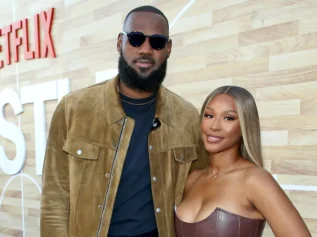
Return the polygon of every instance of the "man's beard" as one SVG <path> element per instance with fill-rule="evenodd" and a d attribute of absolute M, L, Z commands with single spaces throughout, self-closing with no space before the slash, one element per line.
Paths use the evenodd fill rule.
<path fill-rule="evenodd" d="M 129 88 L 144 92 L 153 92 L 155 93 L 159 88 L 162 83 L 163 82 L 166 75 L 167 65 L 167 56 L 165 59 L 158 69 L 152 71 L 149 75 L 145 75 L 146 71 L 144 70 L 144 74 L 142 74 L 142 68 L 141 70 L 141 74 L 138 73 L 135 69 L 130 66 L 129 66 L 122 53 L 121 51 L 118 64 L 118 68 L 120 80 L 123 83 Z M 148 57 L 149 56 L 144 56 L 137 59 L 144 59 L 153 61 L 153 59 Z"/>

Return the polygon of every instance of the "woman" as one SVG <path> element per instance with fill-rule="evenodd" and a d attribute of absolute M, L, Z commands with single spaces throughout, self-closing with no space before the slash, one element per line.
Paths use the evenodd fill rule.
<path fill-rule="evenodd" d="M 206 98 L 201 111 L 201 127 L 202 139 L 206 150 L 210 155 L 210 166 L 206 169 L 195 171 L 190 174 L 186 183 L 183 200 L 175 209 L 175 225 L 177 237 L 261 237 L 267 221 L 276 237 L 311 237 L 309 231 L 300 215 L 286 195 L 271 175 L 263 167 L 259 118 L 255 101 L 251 94 L 243 88 L 234 86 L 224 86 L 217 89 Z"/>

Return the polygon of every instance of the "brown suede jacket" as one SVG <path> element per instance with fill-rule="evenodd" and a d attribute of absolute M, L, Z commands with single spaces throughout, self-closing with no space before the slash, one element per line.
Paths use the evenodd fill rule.
<path fill-rule="evenodd" d="M 134 121 L 126 116 L 121 106 L 120 98 L 116 88 L 118 77 L 107 81 L 66 95 L 59 103 L 53 115 L 51 122 L 46 150 L 42 180 L 43 188 L 41 203 L 41 220 L 40 225 L 41 237 L 107 237 L 110 222 L 117 189 L 127 150 L 134 126 Z M 203 167 L 207 161 L 204 151 L 202 156 L 198 155 L 200 143 L 200 123 L 199 114 L 193 105 L 162 86 L 158 94 L 156 115 L 161 121 L 160 128 L 152 131 L 149 135 L 149 154 L 153 196 L 157 223 L 160 237 L 174 237 L 174 205 L 180 204 L 187 176 L 190 170 Z"/>

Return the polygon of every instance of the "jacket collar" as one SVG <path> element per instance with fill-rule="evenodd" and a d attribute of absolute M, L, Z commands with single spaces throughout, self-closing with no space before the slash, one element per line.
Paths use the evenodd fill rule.
<path fill-rule="evenodd" d="M 122 107 L 119 93 L 117 90 L 117 85 L 119 77 L 117 74 L 117 76 L 109 80 L 105 84 L 105 93 L 104 91 L 106 121 L 110 124 L 117 122 L 126 116 L 126 115 Z M 170 92 L 164 87 L 162 85 L 157 94 L 156 111 L 155 117 L 156 117 L 163 121 L 169 125 L 173 126 L 173 119 L 172 110 L 168 94 Z"/>

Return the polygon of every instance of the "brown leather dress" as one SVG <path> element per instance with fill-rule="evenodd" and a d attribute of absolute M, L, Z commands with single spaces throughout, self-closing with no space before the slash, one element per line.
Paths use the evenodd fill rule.
<path fill-rule="evenodd" d="M 258 219 L 250 219 L 227 211 L 220 208 L 216 208 L 208 217 L 200 221 L 192 223 L 183 222 L 183 221 L 179 219 L 175 209 L 175 221 L 176 237 L 261 237 L 265 226 L 266 221 Z"/>

